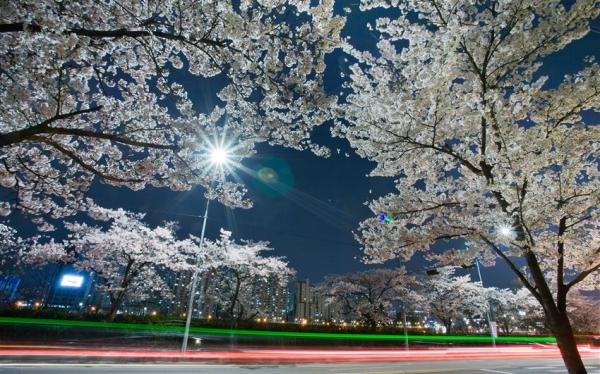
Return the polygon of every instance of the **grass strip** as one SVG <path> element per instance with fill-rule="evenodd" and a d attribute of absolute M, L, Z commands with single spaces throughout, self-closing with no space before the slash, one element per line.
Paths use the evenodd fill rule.
<path fill-rule="evenodd" d="M 231 329 L 204 327 L 191 327 L 189 332 L 198 334 L 219 335 L 275 337 L 317 339 L 372 340 L 395 340 L 402 341 L 406 339 L 410 341 L 465 342 L 491 342 L 492 338 L 488 336 L 442 335 L 414 335 L 386 334 L 342 333 L 301 332 L 281 331 L 272 331 L 241 329 Z M 155 331 L 177 333 L 183 333 L 185 327 L 181 326 L 154 325 L 130 323 L 87 321 L 14 317 L 0 317 L 0 324 L 9 325 L 33 325 L 111 329 L 124 330 L 134 330 Z M 555 337 L 539 336 L 499 336 L 494 340 L 500 343 L 556 343 Z"/>

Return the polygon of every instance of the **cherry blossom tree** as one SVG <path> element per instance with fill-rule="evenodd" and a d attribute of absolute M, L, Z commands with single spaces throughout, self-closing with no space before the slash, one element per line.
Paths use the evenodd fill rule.
<path fill-rule="evenodd" d="M 569 294 L 568 303 L 567 307 L 569 312 L 569 316 L 574 329 L 579 333 L 591 333 L 596 334 L 600 333 L 600 300 L 590 295 L 586 295 L 580 290 L 576 290 Z"/>
<path fill-rule="evenodd" d="M 17 231 L 12 227 L 6 224 L 0 223 L 0 274 L 2 274 L 2 270 L 6 265 L 7 263 L 11 263 L 15 260 L 15 256 L 18 252 L 19 249 L 24 243 L 23 239 L 19 237 Z"/>
<path fill-rule="evenodd" d="M 455 276 L 455 267 L 443 267 L 438 270 L 437 274 L 431 276 L 424 282 L 423 289 L 424 297 L 426 301 L 426 309 L 429 315 L 435 318 L 445 326 L 447 334 L 451 333 L 454 326 L 458 320 L 465 317 L 484 316 L 489 308 L 488 302 L 486 297 L 488 290 L 479 283 L 473 282 L 469 275 L 459 276 Z"/>
<path fill-rule="evenodd" d="M 339 305 L 341 310 L 347 312 L 369 327 L 376 328 L 377 326 L 391 323 L 395 317 L 394 303 L 408 301 L 414 294 L 413 288 L 416 284 L 416 279 L 408 274 L 404 268 L 397 269 L 381 269 L 371 270 L 359 273 L 328 277 L 319 287 L 326 296 L 326 303 Z"/>
<path fill-rule="evenodd" d="M 206 165 L 197 162 L 196 151 L 214 138 L 231 137 L 240 158 L 252 154 L 255 142 L 264 141 L 323 152 L 308 141 L 309 128 L 322 122 L 330 99 L 322 91 L 324 56 L 339 44 L 339 32 L 346 19 L 333 15 L 333 1 L 282 0 L 268 1 L 142 1 L 125 4 L 117 1 L 59 3 L 52 1 L 8 1 L 0 4 L 0 186 L 14 191 L 14 198 L 0 202 L 0 212 L 5 213 L 14 208 L 33 215 L 50 214 L 56 218 L 67 216 L 82 208 L 83 197 L 95 177 L 108 184 L 139 189 L 147 185 L 183 190 L 197 183 L 207 186 Z M 187 95 L 198 87 L 203 91 L 203 111 Z M 53 229 L 39 217 L 35 219 L 45 231 Z M 215 97 L 210 85 L 222 86 Z M 230 186 L 218 190 L 223 194 L 233 191 Z"/>
<path fill-rule="evenodd" d="M 206 293 L 213 304 L 219 304 L 225 312 L 229 319 L 236 322 L 244 318 L 252 318 L 260 313 L 250 296 L 257 291 L 255 287 L 260 284 L 256 280 L 261 279 L 279 282 L 280 286 L 285 286 L 290 278 L 295 272 L 282 257 L 264 256 L 264 252 L 272 251 L 268 242 L 255 242 L 243 240 L 237 244 L 232 238 L 229 231 L 221 230 L 221 237 L 215 241 L 204 241 L 205 248 L 200 265 L 203 270 L 210 271 L 211 277 Z M 197 237 L 192 239 L 197 241 Z"/>
<path fill-rule="evenodd" d="M 587 34 L 590 20 L 598 16 L 600 5 L 597 0 L 578 0 L 567 8 L 560 0 L 486 1 L 401 1 L 367 0 L 360 3 L 363 10 L 395 7 L 394 16 L 379 18 L 368 25 L 378 37 L 376 53 L 358 50 L 348 43 L 346 50 L 358 60 L 351 68 L 348 96 L 339 111 L 341 119 L 335 129 L 335 135 L 347 138 L 360 155 L 378 163 L 371 175 L 395 177 L 398 192 L 372 201 L 370 207 L 375 214 L 387 214 L 385 222 L 375 217 L 362 222 L 358 238 L 363 245 L 367 262 L 381 262 L 396 258 L 408 260 L 417 252 L 423 252 L 436 259 L 460 264 L 477 256 L 489 265 L 497 258 L 503 260 L 543 307 L 548 325 L 556 338 L 569 373 L 585 373 L 567 314 L 567 292 L 600 268 L 599 175 L 598 166 L 600 127 L 594 125 L 600 103 L 600 68 L 593 58 L 586 59 L 582 70 L 558 78 L 562 82 L 557 85 L 541 74 L 545 58 Z M 436 257 L 430 246 L 442 239 L 463 239 L 470 243 L 466 251 L 449 250 Z"/>
<path fill-rule="evenodd" d="M 80 271 L 93 271 L 99 281 L 98 288 L 109 295 L 111 306 L 107 320 L 112 321 L 125 300 L 142 300 L 154 294 L 169 298 L 170 292 L 163 277 L 166 270 L 187 271 L 193 266 L 188 264 L 193 257 L 193 244 L 189 241 L 178 241 L 175 236 L 173 223 L 152 228 L 142 222 L 144 214 L 128 212 L 121 209 L 113 210 L 95 207 L 93 211 L 95 218 L 108 221 L 110 226 L 106 229 L 82 223 L 66 223 L 65 226 L 70 233 L 69 238 L 61 242 L 51 241 L 45 244 L 37 243 L 30 248 L 26 255 L 29 262 L 40 264 L 51 262 L 70 261 Z"/>
<path fill-rule="evenodd" d="M 11 247 L 15 245 L 17 236 L 17 233 L 15 229 L 5 224 L 0 224 L 0 247 L 3 251 L 6 249 Z"/>
<path fill-rule="evenodd" d="M 537 318 L 543 321 L 543 311 L 537 301 L 526 288 L 521 288 L 517 290 L 492 288 L 488 290 L 486 297 L 493 306 L 494 318 L 501 332 L 508 335 L 512 333 L 518 328 L 522 328 L 530 321 Z"/>

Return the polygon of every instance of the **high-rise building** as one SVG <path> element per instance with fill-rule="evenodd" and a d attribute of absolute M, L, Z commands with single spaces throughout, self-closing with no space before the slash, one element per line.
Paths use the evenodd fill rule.
<path fill-rule="evenodd" d="M 294 322 L 300 322 L 304 320 L 309 321 L 312 319 L 310 306 L 312 303 L 311 295 L 310 282 L 308 278 L 300 281 L 297 281 L 295 289 L 294 300 Z"/>
<path fill-rule="evenodd" d="M 311 288 L 311 302 L 310 306 L 311 314 L 311 321 L 314 323 L 321 323 L 335 319 L 335 311 L 336 305 L 329 304 L 326 302 L 327 296 L 324 291 L 325 290 L 315 287 Z"/>
<path fill-rule="evenodd" d="M 254 289 L 254 298 L 253 296 L 254 307 L 259 313 L 260 317 L 273 321 L 284 321 L 287 314 L 287 305 L 288 291 L 286 285 L 282 285 L 276 277 L 271 277 L 263 279 L 257 279 Z"/>
<path fill-rule="evenodd" d="M 328 321 L 333 320 L 337 314 L 337 310 L 338 306 L 332 305 L 326 303 L 327 296 L 324 291 L 324 290 L 318 287 L 311 286 L 308 278 L 307 278 L 296 283 L 293 308 L 293 318 L 294 322 L 302 323 L 304 321 L 315 323 L 322 323 Z"/>

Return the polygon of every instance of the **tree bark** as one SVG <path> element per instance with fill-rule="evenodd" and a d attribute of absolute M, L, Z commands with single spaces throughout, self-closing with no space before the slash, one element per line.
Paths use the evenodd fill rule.
<path fill-rule="evenodd" d="M 571 324 L 565 311 L 561 313 L 557 309 L 548 313 L 547 314 L 547 321 L 556 339 L 564 362 L 567 369 L 570 374 L 586 374 L 587 372 L 584 365 L 577 347 Z"/>
<path fill-rule="evenodd" d="M 567 369 L 570 374 L 585 374 L 587 373 L 580 355 L 578 351 L 572 328 L 566 312 L 566 299 L 568 290 L 562 284 L 563 279 L 559 279 L 559 284 L 556 303 L 534 253 L 529 249 L 525 254 L 525 258 L 538 291 L 538 299 L 544 308 L 546 319 L 557 341 L 564 362 Z"/>

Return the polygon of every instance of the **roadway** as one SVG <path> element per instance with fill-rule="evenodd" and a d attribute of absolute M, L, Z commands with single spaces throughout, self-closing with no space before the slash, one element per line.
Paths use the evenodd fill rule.
<path fill-rule="evenodd" d="M 343 363 L 323 364 L 325 363 L 270 365 L 216 364 L 156 363 L 131 364 L 123 363 L 61 363 L 39 362 L 22 363 L 16 362 L 0 362 L 0 373 L 13 374 L 35 374 L 39 373 L 50 374 L 73 374 L 77 373 L 96 374 L 157 374 L 162 373 L 186 374 L 190 373 L 209 374 L 325 374 L 397 374 L 404 373 L 423 374 L 427 373 L 504 374 L 567 373 L 561 359 L 542 359 L 480 360 L 382 363 Z M 585 360 L 589 374 L 600 374 L 600 359 Z"/>

